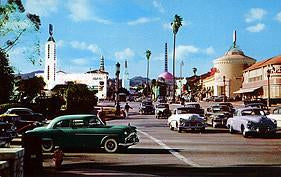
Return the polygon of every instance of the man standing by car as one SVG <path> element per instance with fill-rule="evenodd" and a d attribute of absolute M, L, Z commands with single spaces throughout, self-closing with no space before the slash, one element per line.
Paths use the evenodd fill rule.
<path fill-rule="evenodd" d="M 129 109 L 131 109 L 133 108 L 129 106 L 128 103 L 126 103 L 125 108 L 125 114 L 126 114 L 125 118 L 127 118 L 128 117 Z"/>

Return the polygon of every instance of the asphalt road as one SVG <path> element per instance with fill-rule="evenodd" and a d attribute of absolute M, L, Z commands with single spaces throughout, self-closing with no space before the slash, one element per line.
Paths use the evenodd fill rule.
<path fill-rule="evenodd" d="M 102 151 L 86 152 L 66 152 L 65 155 L 62 169 L 58 171 L 52 167 L 51 158 L 51 154 L 44 154 L 44 170 L 42 176 L 281 176 L 281 132 L 278 132 L 276 137 L 267 138 L 261 137 L 245 138 L 240 134 L 231 134 L 224 128 L 215 128 L 208 127 L 204 133 L 194 132 L 187 132 L 181 133 L 169 130 L 166 119 L 155 119 L 154 115 L 138 115 L 138 109 L 139 103 L 129 103 L 134 109 L 129 112 L 129 118 L 120 120 L 111 120 L 106 123 L 112 125 L 121 124 L 125 125 L 130 124 L 137 127 L 140 140 L 138 144 L 131 147 L 125 152 L 110 154 Z M 204 108 L 213 103 L 202 103 Z"/>

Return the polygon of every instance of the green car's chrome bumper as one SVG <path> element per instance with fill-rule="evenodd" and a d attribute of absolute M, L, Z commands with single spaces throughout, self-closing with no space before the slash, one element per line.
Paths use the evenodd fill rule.
<path fill-rule="evenodd" d="M 136 132 L 132 132 L 132 133 L 128 135 L 125 139 L 124 143 L 119 143 L 120 146 L 129 146 L 137 144 L 139 141 L 139 139 Z"/>

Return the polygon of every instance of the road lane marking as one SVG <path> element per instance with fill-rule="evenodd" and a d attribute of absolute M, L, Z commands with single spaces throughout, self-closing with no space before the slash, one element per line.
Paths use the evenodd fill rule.
<path fill-rule="evenodd" d="M 180 160 L 193 167 L 200 167 L 200 165 L 190 159 L 189 159 L 185 157 L 179 153 L 177 152 L 173 149 L 162 142 L 162 141 L 155 138 L 147 133 L 142 131 L 138 129 L 138 133 L 139 132 L 146 136 L 161 146 L 165 149 L 167 150 L 173 155 Z"/>

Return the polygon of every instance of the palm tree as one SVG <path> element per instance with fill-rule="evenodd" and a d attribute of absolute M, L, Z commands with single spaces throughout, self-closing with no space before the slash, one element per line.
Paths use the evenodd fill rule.
<path fill-rule="evenodd" d="M 146 50 L 147 66 L 147 82 L 146 80 L 147 88 L 149 84 L 148 84 L 149 70 L 149 60 L 151 55 L 151 51 L 150 50 Z"/>
<path fill-rule="evenodd" d="M 192 68 L 194 75 L 195 76 L 196 76 L 197 68 L 193 67 L 195 68 Z"/>
<path fill-rule="evenodd" d="M 182 25 L 183 18 L 182 18 L 178 15 L 176 14 L 172 23 L 171 24 L 174 36 L 173 35 L 174 39 L 173 54 L 173 99 L 172 101 L 174 104 L 175 100 L 175 86 L 176 88 L 175 79 L 175 54 L 176 50 L 175 52 L 176 48 L 175 50 L 176 42 L 176 35 L 179 29 Z"/>

